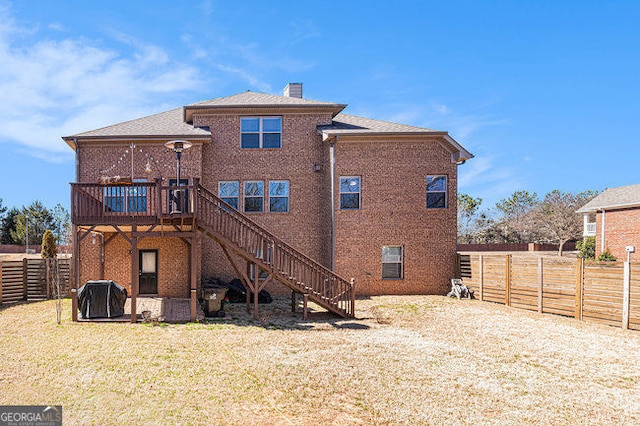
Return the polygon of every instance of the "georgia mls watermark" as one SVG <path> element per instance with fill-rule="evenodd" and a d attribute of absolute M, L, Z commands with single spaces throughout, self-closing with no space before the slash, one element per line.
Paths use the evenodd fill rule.
<path fill-rule="evenodd" d="M 0 406 L 0 426 L 62 426 L 62 406 Z"/>

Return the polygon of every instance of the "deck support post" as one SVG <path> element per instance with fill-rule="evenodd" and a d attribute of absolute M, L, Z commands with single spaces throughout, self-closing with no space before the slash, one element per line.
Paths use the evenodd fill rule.
<path fill-rule="evenodd" d="M 139 290 L 139 254 L 137 245 L 138 243 L 138 238 L 136 235 L 137 229 L 137 225 L 133 224 L 131 231 L 132 235 L 130 240 L 131 250 L 131 322 L 134 323 L 137 321 L 137 298 Z"/>
<path fill-rule="evenodd" d="M 69 291 L 71 291 L 72 305 L 72 321 L 77 323 L 78 319 L 78 300 L 77 289 L 73 288 Z"/>
<path fill-rule="evenodd" d="M 308 299 L 309 295 L 306 293 L 304 293 L 303 296 L 303 319 L 306 320 L 307 320 L 308 316 Z"/>
<path fill-rule="evenodd" d="M 190 238 L 190 287 L 191 307 L 190 305 L 191 322 L 195 322 L 197 319 L 197 281 L 196 277 L 197 273 L 196 262 L 197 254 L 196 239 L 195 234 Z"/>
<path fill-rule="evenodd" d="M 293 291 L 291 293 L 291 312 L 294 313 L 296 312 L 296 293 L 297 292 Z"/>
<path fill-rule="evenodd" d="M 259 308 L 258 304 L 259 282 L 259 272 L 258 268 L 256 264 L 254 264 L 254 271 L 253 290 L 252 288 L 253 296 L 253 301 L 254 309 L 253 316 L 254 320 L 258 320 L 258 310 Z"/>

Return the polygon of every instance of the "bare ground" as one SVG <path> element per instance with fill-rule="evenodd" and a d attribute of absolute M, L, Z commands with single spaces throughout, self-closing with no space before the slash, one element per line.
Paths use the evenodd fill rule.
<path fill-rule="evenodd" d="M 226 305 L 227 318 L 184 325 L 111 323 L 70 323 L 69 301 L 65 301 L 64 323 L 57 325 L 53 301 L 8 306 L 0 309 L 0 405 L 27 404 L 62 404 L 64 424 L 240 424 L 244 425 L 455 424 L 592 424 L 596 425 L 640 424 L 640 333 L 548 315 L 542 315 L 478 301 L 461 301 L 435 296 L 390 296 L 361 299 L 356 303 L 358 320 L 339 320 L 317 309 L 306 322 L 290 313 L 289 298 L 277 299 L 274 304 L 261 306 L 260 321 L 253 322 L 242 305 Z"/>

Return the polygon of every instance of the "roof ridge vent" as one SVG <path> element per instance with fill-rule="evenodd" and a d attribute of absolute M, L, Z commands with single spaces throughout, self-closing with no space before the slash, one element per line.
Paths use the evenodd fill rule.
<path fill-rule="evenodd" d="M 298 98 L 302 99 L 303 98 L 302 89 L 302 83 L 288 83 L 283 90 L 283 96 L 288 97 Z"/>

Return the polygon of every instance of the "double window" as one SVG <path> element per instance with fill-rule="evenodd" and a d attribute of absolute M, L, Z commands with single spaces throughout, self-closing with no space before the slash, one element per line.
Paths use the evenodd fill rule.
<path fill-rule="evenodd" d="M 361 181 L 360 176 L 350 176 L 346 177 L 340 177 L 340 210 L 353 210 L 360 209 Z"/>
<path fill-rule="evenodd" d="M 265 211 L 265 202 L 266 198 L 265 189 L 265 182 L 260 180 L 242 182 L 242 194 L 243 204 L 242 208 L 244 212 L 253 213 L 260 213 Z M 288 180 L 274 180 L 267 182 L 268 186 L 268 212 L 289 212 L 290 184 Z M 237 210 L 240 209 L 240 181 L 220 181 L 218 185 L 218 197 Z"/>
<path fill-rule="evenodd" d="M 280 148 L 281 144 L 282 122 L 281 117 L 241 117 L 241 148 Z"/>
<path fill-rule="evenodd" d="M 382 251 L 382 279 L 403 279 L 403 246 L 383 246 Z"/>
<path fill-rule="evenodd" d="M 447 176 L 443 175 L 426 176 L 426 208 L 447 208 Z"/>

